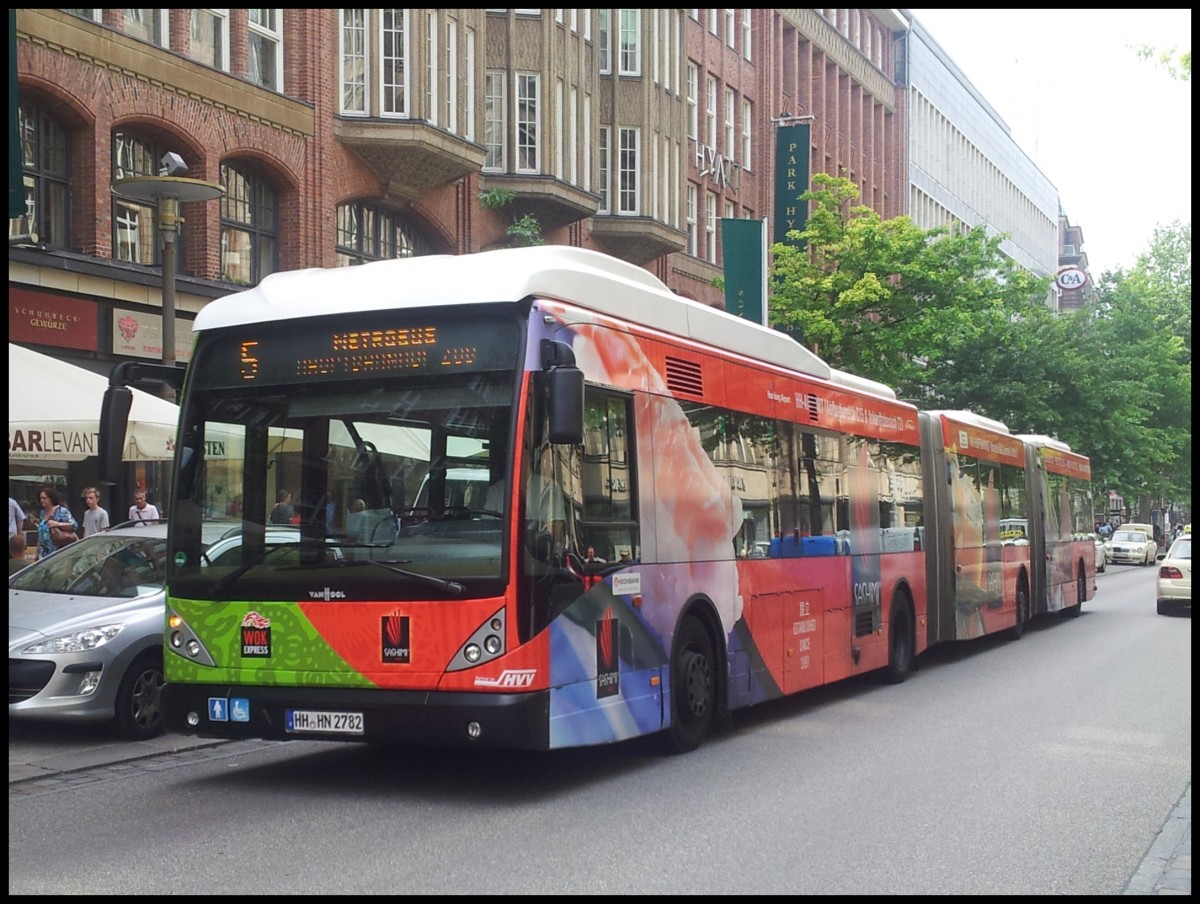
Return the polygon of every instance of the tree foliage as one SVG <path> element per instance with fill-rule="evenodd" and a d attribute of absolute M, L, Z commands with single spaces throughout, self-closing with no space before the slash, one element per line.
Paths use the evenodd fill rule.
<path fill-rule="evenodd" d="M 1095 302 L 1078 311 L 1056 315 L 1047 304 L 1049 283 L 1020 268 L 1001 251 L 1002 237 L 983 230 L 921 230 L 905 216 L 886 221 L 857 201 L 857 188 L 847 180 L 817 173 L 803 199 L 813 204 L 805 229 L 788 235 L 792 243 L 773 246 L 771 325 L 790 333 L 836 368 L 885 383 L 923 408 L 967 409 L 1004 422 L 1012 432 L 1053 435 L 1091 458 L 1097 490 L 1114 489 L 1129 498 L 1159 497 L 1190 504 L 1190 380 L 1191 356 L 1190 227 L 1179 224 L 1157 230 L 1150 247 L 1131 271 L 1105 275 Z"/>
<path fill-rule="evenodd" d="M 528 246 L 545 244 L 539 221 L 530 214 L 518 215 L 515 209 L 516 192 L 505 189 L 493 189 L 478 192 L 477 198 L 486 208 L 499 211 L 508 208 L 511 220 L 510 224 L 506 229 L 507 241 L 510 246 Z"/>

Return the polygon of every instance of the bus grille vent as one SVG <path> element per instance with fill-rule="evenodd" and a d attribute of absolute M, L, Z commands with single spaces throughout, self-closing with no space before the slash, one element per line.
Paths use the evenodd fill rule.
<path fill-rule="evenodd" d="M 808 417 L 811 422 L 818 422 L 818 401 L 816 395 L 812 393 L 804 393 L 804 399 L 803 406 L 799 405 L 796 407 L 807 410 Z"/>
<path fill-rule="evenodd" d="M 860 610 L 855 613 L 855 636 L 858 637 L 869 635 L 874 632 L 874 612 L 869 609 L 865 610 Z"/>
<path fill-rule="evenodd" d="M 672 357 L 666 356 L 666 373 L 668 389 L 677 394 L 684 394 L 699 397 L 703 397 L 703 384 L 701 366 L 696 363 Z"/>

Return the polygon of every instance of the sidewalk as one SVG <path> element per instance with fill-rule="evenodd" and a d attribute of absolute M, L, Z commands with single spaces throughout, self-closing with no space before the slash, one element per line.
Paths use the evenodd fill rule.
<path fill-rule="evenodd" d="M 1190 895 L 1192 891 L 1191 838 L 1191 786 L 1190 783 L 1170 814 L 1156 839 L 1123 893 L 1127 895 Z"/>

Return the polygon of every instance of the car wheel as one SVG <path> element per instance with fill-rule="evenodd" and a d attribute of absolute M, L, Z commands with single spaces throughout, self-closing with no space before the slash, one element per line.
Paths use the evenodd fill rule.
<path fill-rule="evenodd" d="M 147 740 L 163 732 L 163 715 L 161 703 L 161 692 L 164 681 L 162 655 L 160 651 L 148 651 L 135 659 L 123 677 L 116 697 L 114 726 L 118 736 L 126 740 Z"/>

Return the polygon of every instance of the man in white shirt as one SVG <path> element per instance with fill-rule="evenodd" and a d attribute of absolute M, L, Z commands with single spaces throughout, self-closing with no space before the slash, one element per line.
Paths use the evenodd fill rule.
<path fill-rule="evenodd" d="M 136 490 L 134 496 L 135 504 L 129 508 L 128 517 L 129 521 L 149 521 L 158 520 L 160 516 L 156 506 L 147 502 L 147 496 L 145 491 L 141 490 Z"/>

